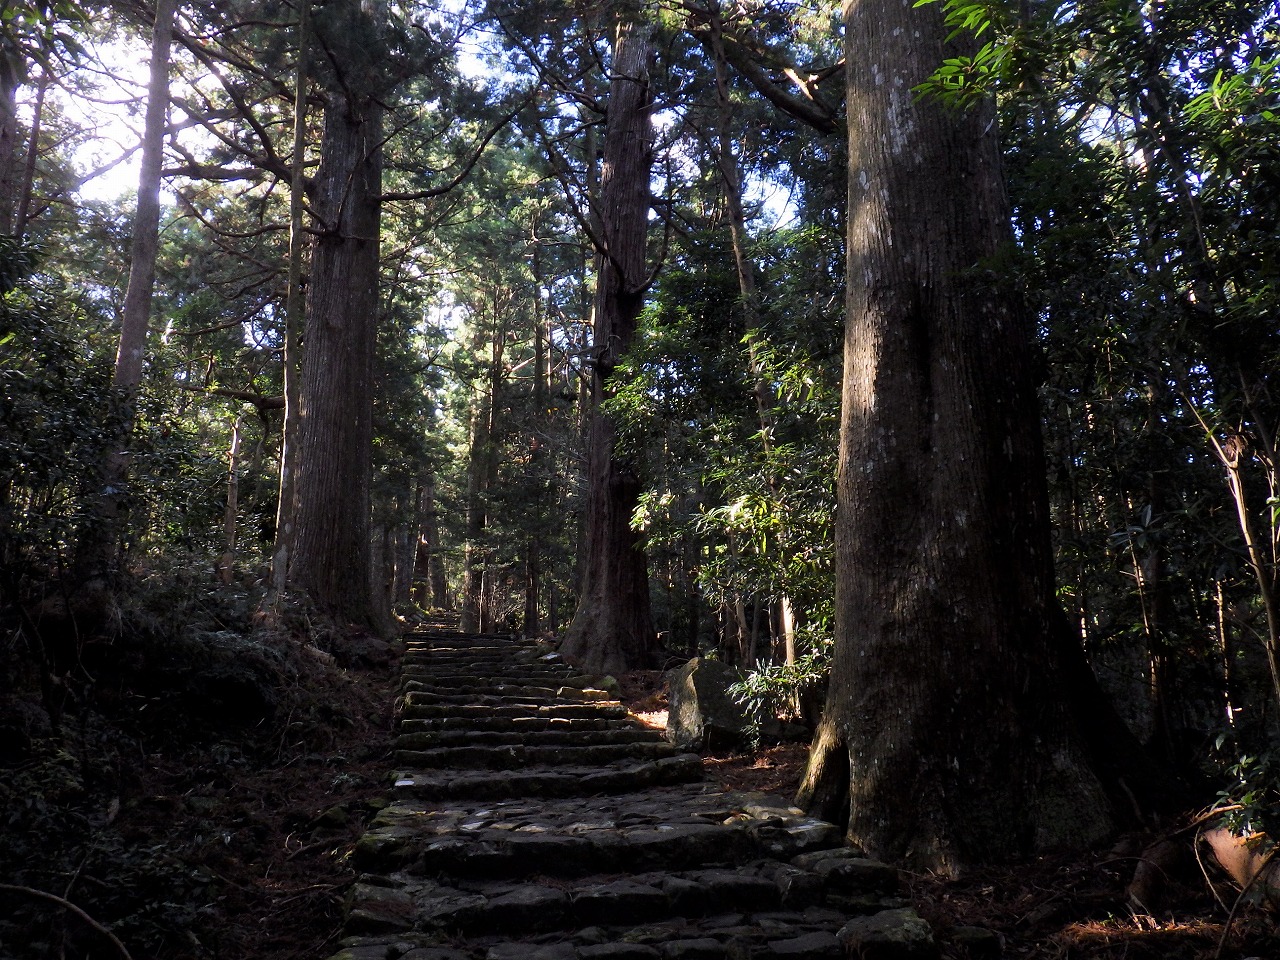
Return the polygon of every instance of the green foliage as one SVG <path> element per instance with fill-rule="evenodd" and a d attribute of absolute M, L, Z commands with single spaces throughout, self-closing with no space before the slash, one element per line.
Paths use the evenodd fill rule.
<path fill-rule="evenodd" d="M 69 550 L 84 516 L 84 496 L 91 487 L 102 457 L 109 370 L 105 357 L 88 352 L 82 332 L 90 320 L 65 287 L 48 277 L 15 277 L 0 303 L 0 422 L 0 570 L 7 586 L 14 590 L 29 577 L 59 569 L 67 562 Z M 11 263 L 35 263 L 34 251 L 19 250 Z"/>
<path fill-rule="evenodd" d="M 927 80 L 912 89 L 920 97 L 933 97 L 958 108 L 964 108 L 992 95 L 998 84 L 1008 81 L 1019 53 L 1017 42 L 1008 34 L 1011 12 L 997 0 L 917 0 L 913 6 L 917 8 L 943 2 L 945 24 L 953 29 L 946 40 L 949 44 L 961 37 L 977 40 L 989 32 L 994 35 L 973 52 L 947 56 Z"/>
<path fill-rule="evenodd" d="M 728 688 L 729 695 L 742 706 L 749 720 L 748 731 L 754 743 L 759 745 L 763 724 L 770 719 L 807 719 L 806 702 L 824 694 L 831 667 L 831 642 L 829 637 L 811 637 L 806 641 L 807 651 L 792 663 L 773 664 L 760 660 L 742 679 Z"/>
<path fill-rule="evenodd" d="M 1218 806 L 1225 808 L 1221 821 L 1222 825 L 1238 836 L 1245 837 L 1261 836 L 1267 847 L 1274 845 L 1280 837 L 1280 762 L 1274 752 L 1269 751 L 1254 755 L 1245 754 L 1238 757 L 1226 769 L 1230 785 L 1219 793 Z M 1226 736 L 1219 736 L 1216 747 L 1221 751 Z"/>

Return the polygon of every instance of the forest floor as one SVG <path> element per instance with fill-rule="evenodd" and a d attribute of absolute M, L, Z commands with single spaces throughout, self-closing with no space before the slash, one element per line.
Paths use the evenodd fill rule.
<path fill-rule="evenodd" d="M 0 883 L 54 892 L 114 929 L 134 959 L 321 960 L 336 950 L 345 891 L 355 878 L 350 854 L 365 825 L 385 802 L 397 674 L 394 648 L 358 637 L 324 650 L 308 646 L 290 660 L 288 713 L 242 734 L 254 747 L 232 746 L 235 734 L 179 738 L 146 747 L 109 789 L 86 783 L 84 754 L 62 797 L 46 783 L 60 760 L 30 761 L 2 772 L 18 794 L 26 777 L 42 781 L 39 803 L 26 802 L 26 820 L 9 809 L 4 831 L 41 829 L 42 836 L 9 836 L 0 851 Z M 1003 935 L 1006 958 L 1077 958 L 1081 960 L 1199 960 L 1280 957 L 1274 919 L 1246 910 L 1234 920 L 1226 950 L 1217 953 L 1226 914 L 1203 881 L 1189 885 L 1163 917 L 1134 916 L 1124 897 L 1136 858 L 1113 853 L 1053 858 L 972 873 L 959 881 L 930 876 L 909 877 L 909 896 L 937 929 L 980 925 Z M 19 906 L 0 911 L 0 958 L 27 959 L 107 955 L 98 934 L 48 901 L 19 892 L 7 900 Z M 735 790 L 761 790 L 789 796 L 799 783 L 806 755 L 803 745 L 779 745 L 755 753 L 707 755 L 708 779 Z M 660 673 L 650 671 L 621 677 L 624 701 L 647 722 L 657 727 L 666 723 Z M 80 751 L 111 735 L 82 722 Z M 1234 893 L 1220 883 L 1217 892 L 1229 906 Z"/>

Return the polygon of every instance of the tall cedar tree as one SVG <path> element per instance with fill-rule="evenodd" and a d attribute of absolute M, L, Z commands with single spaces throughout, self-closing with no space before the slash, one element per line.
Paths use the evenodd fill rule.
<path fill-rule="evenodd" d="M 593 671 L 614 672 L 650 666 L 656 643 L 649 596 L 647 560 L 631 521 L 643 487 L 635 465 L 615 452 L 616 426 L 600 405 L 611 392 L 610 381 L 617 364 L 633 342 L 647 284 L 646 246 L 652 160 L 649 83 L 653 28 L 633 10 L 620 6 L 614 41 L 607 124 L 601 165 L 597 279 L 594 306 L 594 351 L 591 378 L 586 531 L 579 602 L 561 649 Z"/>
<path fill-rule="evenodd" d="M 308 289 L 301 397 L 302 412 L 295 511 L 296 539 L 288 580 L 323 609 L 350 622 L 377 625 L 379 616 L 371 588 L 369 523 L 372 458 L 373 369 L 378 310 L 379 233 L 381 224 L 382 124 L 385 64 L 380 25 L 360 4 L 342 4 L 315 17 L 316 32 L 331 54 L 334 75 L 327 87 L 316 206 L 319 220 Z"/>
<path fill-rule="evenodd" d="M 993 264 L 1012 243 L 993 109 L 988 102 L 963 112 L 912 93 L 945 58 L 973 51 L 969 37 L 949 43 L 941 3 L 918 8 L 894 0 L 863 0 L 845 5 L 849 154 L 849 211 L 845 361 L 838 486 L 835 652 L 829 697 L 799 799 L 833 820 L 848 817 L 848 837 L 873 856 L 943 871 L 1099 839 L 1110 827 L 1110 808 L 1055 682 L 1053 569 L 1030 318 L 1014 293 L 999 286 Z"/>

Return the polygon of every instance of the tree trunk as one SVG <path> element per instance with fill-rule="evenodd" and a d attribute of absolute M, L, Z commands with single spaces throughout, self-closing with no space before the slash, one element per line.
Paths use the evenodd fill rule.
<path fill-rule="evenodd" d="M 161 179 L 169 97 L 169 61 L 176 0 L 157 0 L 152 42 L 138 190 L 131 246 L 130 271 L 121 317 L 121 329 L 112 380 L 112 400 L 118 416 L 111 428 L 115 433 L 106 445 L 97 526 L 84 531 L 76 562 L 84 579 L 93 579 L 110 572 L 115 563 L 124 520 L 126 482 L 128 471 L 127 448 L 134 421 L 134 407 L 141 381 L 146 344 L 149 332 L 159 233 Z"/>
<path fill-rule="evenodd" d="M 316 203 L 321 231 L 314 245 L 307 304 L 306 347 L 303 365 L 294 554 L 289 567 L 289 580 L 320 608 L 343 620 L 380 628 L 370 580 L 370 485 L 372 458 L 373 365 L 377 332 L 382 129 L 377 72 L 383 65 L 368 45 L 377 46 L 378 26 L 364 9 L 352 6 L 333 15 L 326 43 L 347 58 L 335 65 L 341 77 L 328 89 Z"/>
<path fill-rule="evenodd" d="M 728 68 L 723 42 L 721 14 L 718 7 L 709 12 L 710 46 L 714 60 L 717 105 L 716 158 L 725 190 L 725 198 L 746 334 L 748 369 L 753 379 L 752 390 L 756 405 L 762 451 L 767 461 L 773 458 L 777 398 L 760 358 L 760 327 L 755 266 L 748 255 L 746 225 L 738 160 L 732 135 L 732 104 L 728 83 Z M 786 664 L 792 664 L 796 661 L 795 618 L 791 598 L 784 592 L 778 597 L 781 612 L 778 624 Z M 785 570 L 788 560 L 790 538 L 786 523 L 782 516 L 774 535 L 766 539 L 766 548 L 777 564 Z M 766 481 L 781 512 L 781 480 L 771 470 Z M 754 655 L 747 665 L 754 665 Z"/>
<path fill-rule="evenodd" d="M 300 0 L 297 29 L 298 49 L 295 77 L 293 131 L 293 154 L 291 166 L 289 258 L 282 360 L 284 407 L 281 438 L 276 526 L 272 563 L 271 602 L 275 602 L 283 591 L 286 583 L 295 534 L 298 445 L 301 416 L 301 372 L 300 343 L 305 323 L 305 295 L 303 287 L 303 263 L 306 249 L 303 219 L 305 192 L 305 160 L 308 74 L 307 55 L 310 37 L 311 0 Z"/>
<path fill-rule="evenodd" d="M 17 105 L 17 93 L 24 68 L 22 53 L 12 41 L 0 34 L 0 236 L 19 235 L 14 225 L 19 193 L 18 180 L 20 145 Z"/>
<path fill-rule="evenodd" d="M 419 528 L 414 565 L 414 597 L 417 603 L 424 608 L 451 609 L 439 539 L 438 508 L 436 501 L 434 475 L 428 470 L 421 479 L 418 506 Z"/>
<path fill-rule="evenodd" d="M 945 58 L 973 49 L 969 37 L 949 45 L 941 7 L 868 0 L 846 6 L 845 33 L 850 155 L 847 311 L 837 516 L 835 649 L 829 698 L 800 797 L 802 804 L 848 822 L 848 837 L 873 856 L 946 872 L 1056 846 L 1096 842 L 1110 829 L 1110 806 L 1056 686 L 1054 583 L 1030 321 L 1013 292 L 997 287 L 991 264 L 1012 243 L 991 105 L 960 111 L 911 94 Z"/>
<path fill-rule="evenodd" d="M 464 555 L 464 575 L 461 620 L 461 630 L 469 632 L 484 629 L 485 588 L 487 567 L 493 552 L 484 542 L 484 534 L 488 524 L 488 495 L 496 479 L 497 465 L 495 438 L 498 396 L 501 388 L 505 347 L 505 328 L 502 322 L 504 310 L 495 288 L 492 304 L 493 327 L 489 344 L 488 370 L 484 390 L 472 417 L 468 471 L 467 512 L 467 536 Z M 477 349 L 481 339 L 477 334 Z"/>
<path fill-rule="evenodd" d="M 242 441 L 243 416 L 237 416 L 233 424 L 228 456 L 227 494 L 224 512 L 224 551 L 221 562 L 221 579 L 224 584 L 230 584 L 234 578 L 237 541 L 237 531 L 240 467 L 240 452 Z"/>
<path fill-rule="evenodd" d="M 597 254 L 593 364 L 591 374 L 586 531 L 578 607 L 561 649 L 591 671 L 611 673 L 650 666 L 656 652 L 656 639 L 650 607 L 647 561 L 631 521 L 642 487 L 635 464 L 614 454 L 615 425 L 601 410 L 615 367 L 633 341 L 646 285 L 646 246 L 652 155 L 648 85 L 651 38 L 649 25 L 625 17 L 617 23 L 601 177 L 599 239 L 603 248 Z"/>

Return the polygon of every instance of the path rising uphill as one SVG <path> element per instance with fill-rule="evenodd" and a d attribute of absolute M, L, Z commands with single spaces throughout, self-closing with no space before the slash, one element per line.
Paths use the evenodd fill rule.
<path fill-rule="evenodd" d="M 538 643 L 505 637 L 436 632 L 410 635 L 404 660 L 401 711 L 395 745 L 395 796 L 356 847 L 356 866 L 363 873 L 349 896 L 342 948 L 331 960 L 765 960 L 769 958 L 835 958 L 866 949 L 859 941 L 869 927 L 913 926 L 929 930 L 898 898 L 898 873 L 841 845 L 837 827 L 805 816 L 778 796 L 726 792 L 703 782 L 700 757 L 676 751 L 658 732 L 644 727 L 616 700 Z"/>

